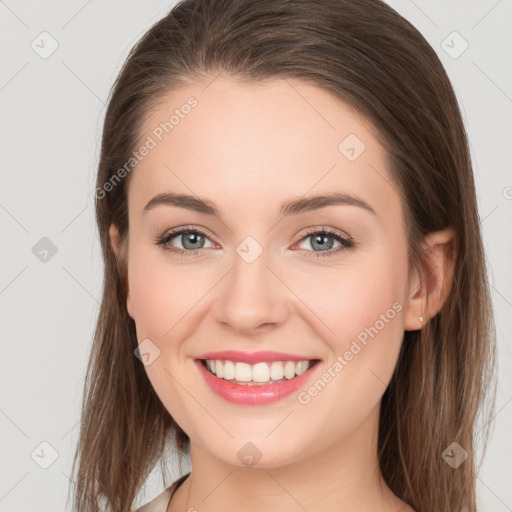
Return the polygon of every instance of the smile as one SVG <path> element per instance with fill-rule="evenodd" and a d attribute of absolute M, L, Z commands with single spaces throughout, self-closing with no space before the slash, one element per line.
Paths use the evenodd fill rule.
<path fill-rule="evenodd" d="M 244 384 L 253 385 L 273 383 L 285 380 L 290 380 L 304 373 L 308 368 L 314 364 L 314 360 L 260 362 L 252 365 L 242 362 L 237 362 L 229 360 L 215 360 L 207 359 L 205 362 L 207 369 L 213 374 L 228 381 Z"/>
<path fill-rule="evenodd" d="M 196 359 L 196 364 L 210 389 L 219 396 L 232 403 L 243 405 L 262 405 L 283 399 L 302 387 L 310 377 L 320 360 L 305 360 L 295 361 L 289 360 L 265 362 L 259 362 L 255 364 L 251 364 L 229 360 Z"/>

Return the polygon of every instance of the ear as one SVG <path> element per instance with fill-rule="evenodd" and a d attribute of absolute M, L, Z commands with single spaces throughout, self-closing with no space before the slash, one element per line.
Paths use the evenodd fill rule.
<path fill-rule="evenodd" d="M 404 330 L 420 330 L 429 319 L 433 317 L 441 310 L 449 295 L 452 286 L 454 270 L 457 253 L 457 238 L 453 228 L 449 227 L 439 231 L 429 233 L 422 244 L 424 252 L 425 265 L 419 270 L 414 270 L 409 282 L 408 292 L 404 317 Z M 423 317 L 423 321 L 419 321 L 419 317 Z"/>
<path fill-rule="evenodd" d="M 129 286 L 127 268 L 127 258 L 125 258 L 125 249 L 122 244 L 121 238 L 117 227 L 115 224 L 111 224 L 109 230 L 110 241 L 112 248 L 114 252 L 120 268 L 122 268 L 123 275 L 124 279 L 124 283 L 126 288 L 127 306 L 127 310 L 130 317 L 134 320 L 133 311 L 133 306 L 132 304 Z"/>

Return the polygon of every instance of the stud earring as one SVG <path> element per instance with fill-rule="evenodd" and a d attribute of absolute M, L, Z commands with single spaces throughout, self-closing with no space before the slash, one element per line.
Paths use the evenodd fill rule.
<path fill-rule="evenodd" d="M 424 320 L 422 316 L 420 316 L 419 319 L 420 323 L 424 321 L 422 320 Z"/>

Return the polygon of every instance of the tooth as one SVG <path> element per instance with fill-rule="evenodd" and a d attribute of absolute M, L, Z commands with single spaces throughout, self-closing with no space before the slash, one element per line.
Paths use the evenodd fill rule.
<path fill-rule="evenodd" d="M 279 381 L 285 378 L 289 380 L 303 373 L 308 370 L 312 363 L 308 360 L 296 361 L 288 361 L 260 362 L 253 365 L 240 362 L 235 362 L 228 360 L 206 360 L 206 367 L 214 374 L 218 377 L 227 380 L 236 380 L 240 382 L 268 383 L 270 380 L 275 381 Z"/>
<path fill-rule="evenodd" d="M 287 379 L 291 379 L 296 376 L 295 375 L 295 363 L 292 361 L 287 361 L 284 367 L 284 375 Z"/>
<path fill-rule="evenodd" d="M 226 360 L 225 362 L 224 360 L 223 371 L 223 378 L 227 380 L 231 380 L 235 378 L 235 366 L 233 362 L 228 360 Z"/>
<path fill-rule="evenodd" d="M 296 364 L 296 371 L 295 369 L 296 375 L 300 375 L 306 371 L 308 369 L 309 365 L 309 361 L 298 361 Z"/>
<path fill-rule="evenodd" d="M 268 382 L 270 379 L 270 370 L 268 364 L 264 362 L 258 363 L 253 366 L 252 371 L 252 380 L 256 382 Z"/>
<path fill-rule="evenodd" d="M 270 375 L 271 379 L 275 381 L 283 379 L 284 375 L 284 368 L 282 363 L 280 362 L 272 362 L 270 368 Z"/>
<path fill-rule="evenodd" d="M 251 367 L 248 363 L 237 362 L 235 366 L 235 380 L 243 382 L 247 382 L 252 380 L 252 374 Z"/>

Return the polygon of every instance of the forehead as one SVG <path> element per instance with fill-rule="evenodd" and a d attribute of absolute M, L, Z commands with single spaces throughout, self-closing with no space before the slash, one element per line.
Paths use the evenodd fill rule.
<path fill-rule="evenodd" d="M 386 166 L 384 150 L 373 134 L 371 125 L 350 107 L 325 90 L 298 80 L 276 79 L 250 84 L 239 83 L 230 77 L 220 76 L 210 81 L 191 84 L 163 95 L 144 121 L 140 141 L 151 141 L 151 148 L 135 168 L 129 191 L 129 201 L 139 212 L 154 195 L 170 191 L 207 197 L 222 208 L 238 203 L 246 206 L 247 212 L 254 212 L 256 208 L 277 209 L 285 198 L 332 192 L 343 192 L 362 196 L 378 210 L 384 211 L 396 205 L 398 198 Z"/>

